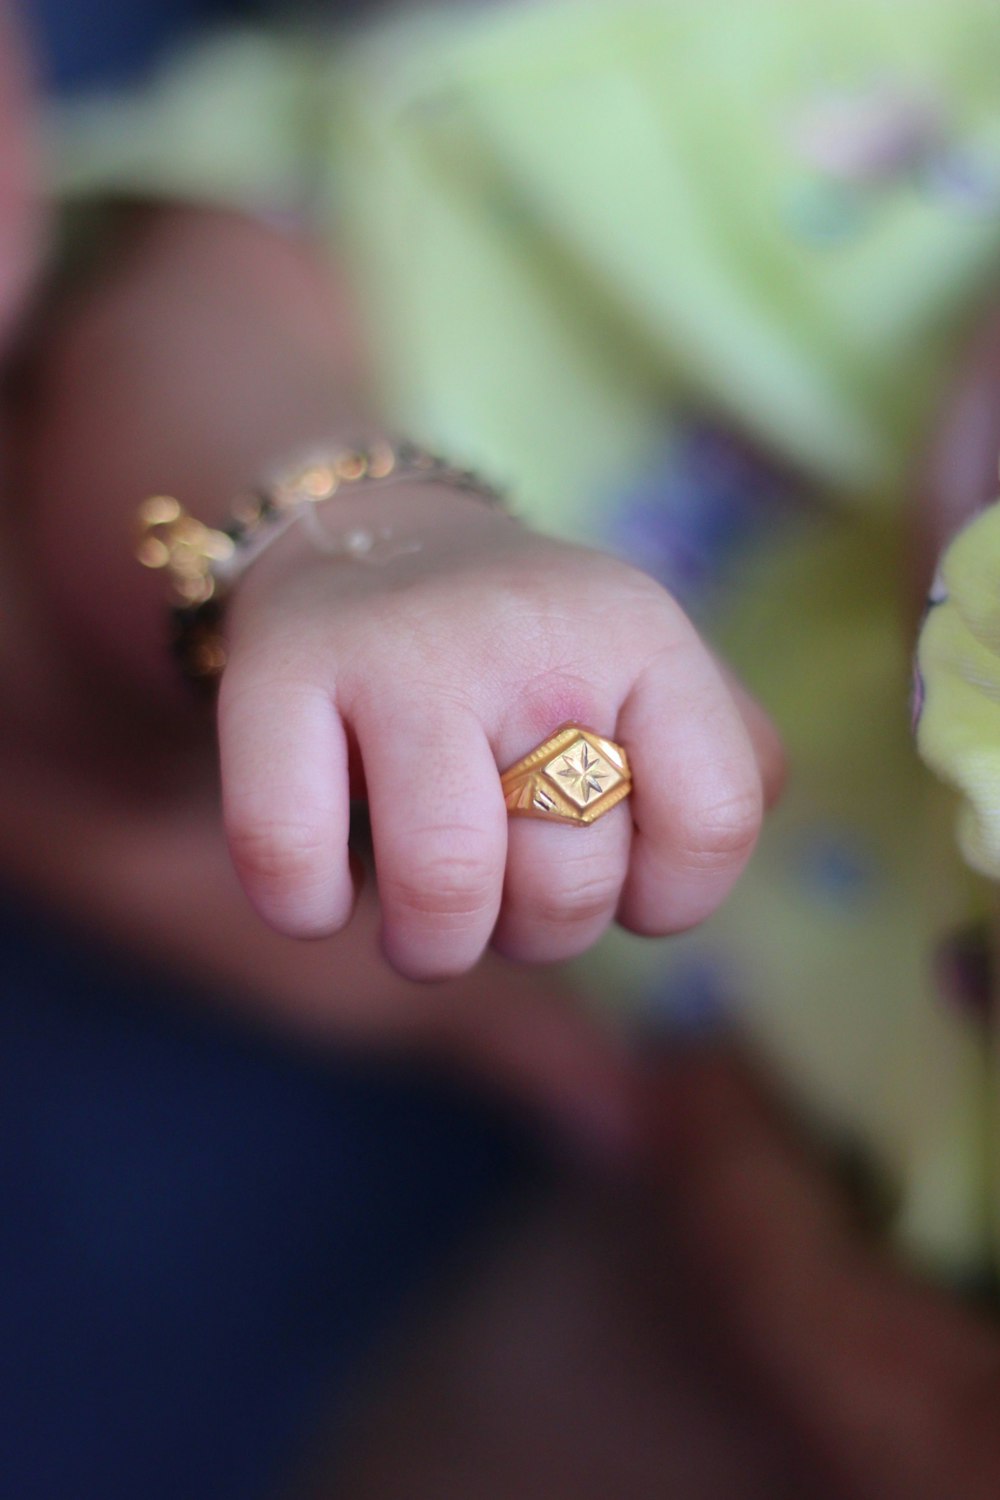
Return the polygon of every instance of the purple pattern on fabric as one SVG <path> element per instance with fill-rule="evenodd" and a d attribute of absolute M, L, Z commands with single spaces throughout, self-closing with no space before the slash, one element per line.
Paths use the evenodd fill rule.
<path fill-rule="evenodd" d="M 736 987 L 731 971 L 722 954 L 699 954 L 673 962 L 668 974 L 648 989 L 641 1017 L 642 1030 L 648 1034 L 664 1034 L 673 1042 L 682 1040 L 701 1041 L 725 1031 L 732 1025 Z"/>
<path fill-rule="evenodd" d="M 856 830 L 832 826 L 810 829 L 799 842 L 794 859 L 796 885 L 807 894 L 827 906 L 850 914 L 870 904 L 880 884 L 880 864 L 868 839 Z"/>
<path fill-rule="evenodd" d="M 882 77 L 859 89 L 821 88 L 798 110 L 790 132 L 791 141 L 799 157 L 814 169 L 838 180 L 862 183 L 878 183 L 900 179 L 938 150 L 948 137 L 944 102 L 923 89 L 917 89 L 904 78 Z"/>
<path fill-rule="evenodd" d="M 898 200 L 899 192 L 918 195 L 963 218 L 993 216 L 1000 212 L 1000 164 L 995 151 L 969 138 L 945 101 L 901 78 L 886 76 L 861 89 L 820 89 L 800 107 L 790 125 L 788 140 L 794 153 L 810 175 L 797 183 L 783 204 L 783 218 L 794 237 L 820 247 L 834 247 L 875 222 L 878 210 Z"/>
<path fill-rule="evenodd" d="M 922 186 L 929 195 L 940 200 L 956 211 L 971 216 L 995 216 L 1000 210 L 1000 164 L 963 147 L 953 147 L 928 161 L 922 179 Z"/>
<path fill-rule="evenodd" d="M 618 552 L 654 576 L 694 614 L 733 580 L 733 566 L 750 548 L 768 539 L 778 525 L 801 509 L 801 495 L 787 474 L 723 426 L 701 419 L 682 425 L 657 464 L 615 505 L 605 529 L 608 542 Z"/>

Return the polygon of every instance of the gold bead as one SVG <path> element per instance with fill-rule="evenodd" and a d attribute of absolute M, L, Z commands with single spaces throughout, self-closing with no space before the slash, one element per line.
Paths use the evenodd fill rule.
<path fill-rule="evenodd" d="M 235 544 L 232 538 L 224 532 L 208 529 L 202 541 L 202 555 L 206 558 L 215 561 L 221 561 L 228 560 L 233 554 L 235 550 Z"/>
<path fill-rule="evenodd" d="M 175 592 L 180 600 L 186 605 L 193 606 L 205 603 L 212 598 L 215 591 L 215 581 L 210 575 L 204 575 L 200 577 L 192 576 L 176 577 L 174 581 Z"/>
<path fill-rule="evenodd" d="M 368 469 L 368 463 L 366 455 L 359 451 L 349 450 L 337 459 L 335 465 L 335 472 L 339 479 L 348 482 L 355 482 L 365 477 Z"/>
<path fill-rule="evenodd" d="M 139 562 L 144 566 L 151 569 L 162 569 L 169 564 L 171 555 L 170 550 L 164 542 L 155 536 L 148 536 L 139 543 L 136 549 L 136 556 Z"/>
<path fill-rule="evenodd" d="M 180 539 L 175 539 L 170 546 L 170 567 L 173 573 L 179 576 L 191 578 L 199 578 L 207 572 L 207 561 L 199 545 Z"/>
<path fill-rule="evenodd" d="M 378 442 L 369 450 L 367 471 L 370 478 L 375 479 L 382 479 L 388 477 L 394 470 L 396 463 L 396 455 L 391 445 L 386 442 Z"/>
<path fill-rule="evenodd" d="M 332 497 L 337 487 L 337 476 L 328 465 L 314 464 L 305 469 L 293 483 L 293 487 L 302 491 L 313 501 L 321 501 Z"/>
<path fill-rule="evenodd" d="M 184 513 L 171 525 L 171 539 L 178 547 L 198 550 L 208 529 L 199 520 Z"/>
<path fill-rule="evenodd" d="M 198 645 L 193 653 L 192 668 L 198 676 L 213 677 L 222 673 L 227 661 L 227 654 L 224 642 L 220 636 L 212 636 Z"/>
<path fill-rule="evenodd" d="M 183 512 L 179 503 L 175 498 L 163 495 L 150 497 L 141 504 L 139 510 L 139 519 L 141 524 L 148 527 L 172 524 L 180 519 Z"/>
<path fill-rule="evenodd" d="M 238 496 L 233 504 L 232 512 L 234 520 L 247 527 L 253 527 L 260 521 L 262 510 L 262 501 L 260 496 L 251 493 Z"/>

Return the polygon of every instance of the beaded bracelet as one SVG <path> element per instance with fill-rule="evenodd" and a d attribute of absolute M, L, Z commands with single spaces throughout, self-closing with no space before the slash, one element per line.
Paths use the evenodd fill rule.
<path fill-rule="evenodd" d="M 135 555 L 143 566 L 166 572 L 171 590 L 172 649 L 184 675 L 196 684 L 211 685 L 220 676 L 227 658 L 221 626 L 227 597 L 251 564 L 294 523 L 315 517 L 313 507 L 334 497 L 343 487 L 382 487 L 398 482 L 436 483 L 463 491 L 490 505 L 503 505 L 502 493 L 471 470 L 456 467 L 408 440 L 396 443 L 380 440 L 369 445 L 316 452 L 277 472 L 270 480 L 236 496 L 228 524 L 213 529 L 186 512 L 174 497 L 162 495 L 150 497 L 138 508 L 139 534 Z M 356 526 L 337 539 L 325 538 L 312 527 L 312 539 L 327 550 L 349 558 L 365 558 L 387 533 Z"/>

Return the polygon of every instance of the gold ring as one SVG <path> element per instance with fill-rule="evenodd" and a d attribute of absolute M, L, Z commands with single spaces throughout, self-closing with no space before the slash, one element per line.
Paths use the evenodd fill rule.
<path fill-rule="evenodd" d="M 586 728 L 570 722 L 501 774 L 501 782 L 509 815 L 549 819 L 588 826 L 629 796 L 633 788 L 627 755 L 622 747 Z"/>

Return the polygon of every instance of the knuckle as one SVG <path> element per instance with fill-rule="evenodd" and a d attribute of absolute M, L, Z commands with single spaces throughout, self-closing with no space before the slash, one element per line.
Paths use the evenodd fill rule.
<path fill-rule="evenodd" d="M 748 858 L 756 843 L 761 827 L 763 815 L 763 799 L 760 785 L 748 785 L 729 789 L 724 795 L 709 799 L 686 810 L 681 822 L 679 841 L 686 863 L 697 868 L 708 869 L 738 864 Z"/>
<path fill-rule="evenodd" d="M 227 826 L 228 840 L 233 860 L 244 875 L 256 884 L 268 886 L 288 883 L 296 885 L 310 883 L 319 876 L 330 851 L 317 829 L 308 823 L 267 819 L 252 821 L 232 819 Z"/>
<path fill-rule="evenodd" d="M 382 897 L 385 904 L 421 917 L 460 928 L 496 904 L 499 892 L 499 874 L 491 861 L 484 856 L 469 854 L 434 853 L 425 851 L 405 864 L 382 883 Z"/>
<path fill-rule="evenodd" d="M 528 904 L 534 921 L 548 927 L 559 929 L 584 928 L 608 917 L 618 902 L 621 880 L 607 871 L 597 871 L 582 869 L 564 877 L 558 886 L 536 891 Z"/>

